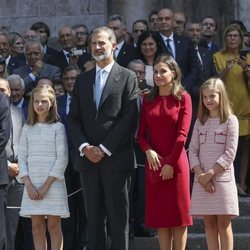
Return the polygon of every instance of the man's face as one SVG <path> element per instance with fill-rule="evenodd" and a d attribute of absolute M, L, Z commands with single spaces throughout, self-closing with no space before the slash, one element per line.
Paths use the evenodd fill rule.
<path fill-rule="evenodd" d="M 214 19 L 210 18 L 205 18 L 202 22 L 202 35 L 206 37 L 213 37 L 216 33 L 216 24 Z"/>
<path fill-rule="evenodd" d="M 24 88 L 22 88 L 22 86 L 18 79 L 13 80 L 9 81 L 10 88 L 11 92 L 10 98 L 11 102 L 19 102 L 22 98 L 24 94 Z"/>
<path fill-rule="evenodd" d="M 69 93 L 71 94 L 73 90 L 74 85 L 78 74 L 77 70 L 70 70 L 72 71 L 68 71 L 63 75 L 62 80 L 63 85 L 65 90 Z"/>
<path fill-rule="evenodd" d="M 0 80 L 0 92 L 1 92 L 7 95 L 8 96 L 10 96 L 10 89 L 8 85 L 7 87 L 7 82 L 6 84 L 5 80 Z"/>
<path fill-rule="evenodd" d="M 201 36 L 201 25 L 198 23 L 190 23 L 188 29 L 188 35 L 191 39 L 193 43 L 198 44 L 200 40 Z"/>
<path fill-rule="evenodd" d="M 149 20 L 149 27 L 151 31 L 158 31 L 158 15 L 156 14 L 152 14 Z"/>
<path fill-rule="evenodd" d="M 75 37 L 73 32 L 71 28 L 69 27 L 62 27 L 59 32 L 59 41 L 63 49 L 67 51 L 72 50 L 70 49 L 74 48 L 75 44 Z"/>
<path fill-rule="evenodd" d="M 25 36 L 23 36 L 25 41 L 32 40 L 30 39 L 35 39 L 39 38 L 40 40 L 40 37 L 36 31 L 34 30 L 27 30 L 24 35 Z"/>
<path fill-rule="evenodd" d="M 115 50 L 116 46 L 116 44 L 111 42 L 109 39 L 109 36 L 107 32 L 103 31 L 102 32 L 96 33 L 94 33 L 91 37 L 91 50 L 93 58 L 97 61 L 112 60 L 113 56 L 113 51 Z"/>
<path fill-rule="evenodd" d="M 129 69 L 135 72 L 136 75 L 139 82 L 145 80 L 145 66 L 142 64 L 136 63 L 132 63 Z"/>
<path fill-rule="evenodd" d="M 138 23 L 135 23 L 133 27 L 132 36 L 134 40 L 135 43 L 139 42 L 138 41 L 139 36 L 145 31 L 147 31 L 147 26 L 144 24 L 140 22 L 136 22 Z"/>
<path fill-rule="evenodd" d="M 47 44 L 48 40 L 48 38 L 49 38 L 47 33 L 46 32 L 44 28 L 41 28 L 37 30 L 37 32 L 39 35 L 41 44 L 43 45 Z"/>
<path fill-rule="evenodd" d="M 124 40 L 125 34 L 127 30 L 125 26 L 121 24 L 122 23 L 118 20 L 114 20 L 116 21 L 112 21 L 108 22 L 107 27 L 111 28 L 114 32 L 116 37 L 117 43 L 119 43 Z"/>
<path fill-rule="evenodd" d="M 160 32 L 164 34 L 164 33 L 168 33 L 169 34 L 173 32 L 174 28 L 174 16 L 172 11 L 168 9 L 163 9 L 159 11 L 158 16 L 158 27 Z"/>
<path fill-rule="evenodd" d="M 75 41 L 76 47 L 84 48 L 86 45 L 86 43 L 88 35 L 88 30 L 86 28 L 82 27 L 79 27 L 74 29 L 75 31 Z"/>
<path fill-rule="evenodd" d="M 175 19 L 175 23 L 174 30 L 176 34 L 181 35 L 183 34 L 185 29 L 185 25 L 186 19 L 184 14 L 180 13 L 175 13 L 174 15 Z"/>
<path fill-rule="evenodd" d="M 39 44 L 31 44 L 27 46 L 26 49 L 25 57 L 27 61 L 29 66 L 34 67 L 35 63 L 39 60 L 42 60 L 43 56 L 42 51 L 41 53 L 41 48 Z"/>
<path fill-rule="evenodd" d="M 8 57 L 10 53 L 10 49 L 8 40 L 6 36 L 4 35 L 0 35 L 0 54 L 5 58 L 7 58 Z"/>

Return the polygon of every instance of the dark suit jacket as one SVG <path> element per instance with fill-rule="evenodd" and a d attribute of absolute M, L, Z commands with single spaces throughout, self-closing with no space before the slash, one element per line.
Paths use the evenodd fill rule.
<path fill-rule="evenodd" d="M 10 133 L 11 122 L 10 113 L 10 107 L 9 109 L 10 103 L 9 98 L 4 94 L 0 92 L 0 185 L 8 184 L 9 182 L 7 160 L 5 149 L 7 143 L 9 139 Z"/>
<path fill-rule="evenodd" d="M 69 66 L 68 62 L 63 52 L 64 51 L 60 51 L 60 52 L 54 55 L 51 55 L 48 60 L 48 63 L 55 66 L 59 67 L 61 69 L 61 73 L 67 66 Z M 82 53 L 84 54 L 80 56 L 79 57 L 77 64 L 80 69 L 84 71 L 84 66 L 83 68 L 84 63 L 91 59 L 91 58 L 90 54 L 86 53 Z"/>
<path fill-rule="evenodd" d="M 195 52 L 191 41 L 188 37 L 180 36 L 174 34 L 173 38 L 174 40 L 176 54 L 176 58 L 175 59 L 182 72 L 182 83 L 187 90 L 187 91 L 191 91 L 190 90 L 194 84 L 196 84 L 197 80 L 198 70 L 198 66 L 196 56 L 196 52 Z M 164 42 L 159 32 L 158 33 L 159 39 L 161 42 L 161 49 L 166 53 L 168 53 L 167 47 L 166 47 Z"/>
<path fill-rule="evenodd" d="M 25 65 L 26 65 L 26 62 L 20 59 L 18 58 L 20 57 L 15 56 L 17 57 L 11 57 L 7 66 L 7 70 L 9 75 L 11 75 L 13 72 L 13 70 Z"/>
<path fill-rule="evenodd" d="M 72 140 L 77 151 L 76 158 L 76 167 L 80 172 L 88 168 L 94 164 L 85 157 L 81 157 L 78 148 L 84 143 L 97 146 L 101 144 L 113 154 L 110 156 L 105 156 L 98 165 L 117 170 L 131 170 L 135 165 L 135 159 L 133 149 L 134 134 L 137 122 L 137 88 L 136 77 L 134 73 L 114 63 L 103 91 L 98 110 L 95 105 L 95 76 L 96 70 L 95 68 L 87 72 L 82 74 L 78 77 L 74 87 L 73 96 L 71 103 L 69 115 L 69 123 Z"/>
<path fill-rule="evenodd" d="M 124 43 L 120 50 L 118 55 L 116 59 L 116 61 L 120 66 L 127 67 L 127 66 L 132 60 L 136 58 L 136 50 L 134 46 L 133 45 L 129 45 L 125 43 Z"/>
<path fill-rule="evenodd" d="M 43 68 L 41 69 L 39 77 L 37 77 L 36 81 L 33 81 L 31 77 L 29 75 L 31 72 L 30 66 L 26 65 L 14 70 L 13 73 L 20 75 L 23 79 L 25 83 L 25 90 L 28 91 L 32 90 L 36 85 L 39 78 L 46 77 L 52 80 L 60 80 L 61 78 L 61 73 L 60 68 L 57 67 L 49 64 L 44 63 L 43 66 Z"/>

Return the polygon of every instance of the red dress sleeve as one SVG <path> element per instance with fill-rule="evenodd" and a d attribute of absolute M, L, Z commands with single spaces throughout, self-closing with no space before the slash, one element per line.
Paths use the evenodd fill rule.
<path fill-rule="evenodd" d="M 172 153 L 165 158 L 161 160 L 162 166 L 166 164 L 173 166 L 176 166 L 177 161 L 178 161 L 183 150 L 185 150 L 185 145 L 190 126 L 192 114 L 192 105 L 190 95 L 187 93 L 185 93 L 180 101 L 181 106 L 180 107 L 178 118 L 177 127 L 177 134 L 176 141 L 173 148 Z"/>

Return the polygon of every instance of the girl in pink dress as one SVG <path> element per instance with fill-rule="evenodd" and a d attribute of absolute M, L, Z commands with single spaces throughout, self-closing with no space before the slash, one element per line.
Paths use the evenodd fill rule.
<path fill-rule="evenodd" d="M 190 214 L 194 216 L 203 216 L 207 241 L 208 249 L 218 250 L 222 249 L 233 250 L 233 234 L 231 224 L 231 217 L 239 215 L 238 200 L 237 191 L 234 174 L 234 168 L 233 163 L 237 149 L 239 128 L 237 117 L 233 115 L 229 100 L 223 82 L 218 78 L 211 78 L 202 85 L 200 92 L 200 101 L 199 105 L 198 118 L 195 124 L 189 149 L 190 166 L 195 175 L 192 193 Z"/>

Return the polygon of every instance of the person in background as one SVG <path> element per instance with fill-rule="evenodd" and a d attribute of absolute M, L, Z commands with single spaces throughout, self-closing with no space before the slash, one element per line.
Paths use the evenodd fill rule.
<path fill-rule="evenodd" d="M 193 216 L 202 216 L 204 220 L 205 230 L 208 249 L 212 249 L 217 250 L 222 249 L 233 250 L 233 235 L 231 222 L 231 218 L 239 215 L 239 209 L 236 185 L 234 175 L 234 169 L 233 162 L 236 154 L 238 141 L 239 127 L 238 120 L 233 114 L 224 83 L 218 78 L 210 78 L 201 86 L 198 118 L 196 121 L 190 143 L 189 151 L 190 169 L 195 173 L 195 177 L 192 192 L 190 214 Z"/>
<path fill-rule="evenodd" d="M 84 51 L 85 52 L 87 52 L 87 43 L 89 32 L 87 26 L 83 24 L 75 24 L 77 25 L 73 25 L 72 28 L 75 32 L 75 41 L 76 49 L 80 49 Z"/>
<path fill-rule="evenodd" d="M 3 250 L 7 250 L 7 244 L 6 225 L 7 221 L 6 220 L 6 206 L 7 202 L 6 198 L 7 190 L 6 188 L 9 183 L 8 168 L 7 159 L 5 149 L 6 146 L 10 137 L 11 120 L 10 109 L 10 103 L 9 99 L 5 94 L 0 92 L 0 229 L 1 227 L 0 234 L 0 249 Z"/>
<path fill-rule="evenodd" d="M 224 48 L 213 55 L 215 66 L 219 76 L 223 81 L 225 85 L 229 98 L 232 104 L 233 111 L 239 121 L 239 145 L 236 157 L 236 181 L 238 185 L 238 194 L 242 196 L 248 195 L 246 192 L 246 180 L 249 157 L 250 139 L 249 141 L 250 129 L 250 97 L 249 93 L 250 69 L 249 65 L 250 63 L 250 54 L 241 54 L 242 49 L 244 48 L 243 41 L 243 33 L 240 27 L 236 24 L 232 24 L 227 26 L 223 34 Z"/>
<path fill-rule="evenodd" d="M 185 35 L 186 27 L 186 17 L 184 12 L 175 12 L 174 15 L 175 21 L 174 32 L 178 35 Z"/>
<path fill-rule="evenodd" d="M 213 41 L 218 29 L 216 20 L 211 16 L 206 16 L 204 17 L 203 17 L 201 22 L 202 26 L 202 38 L 200 42 L 200 45 L 204 47 L 208 47 L 209 51 L 213 54 L 219 51 L 219 46 Z"/>
<path fill-rule="evenodd" d="M 137 48 L 137 58 L 142 60 L 145 64 L 146 69 L 146 73 L 145 77 L 147 85 L 151 86 L 152 87 L 154 86 L 153 75 L 153 63 L 157 56 L 163 52 L 160 45 L 160 41 L 156 33 L 150 31 L 146 31 L 141 34 L 138 41 Z"/>
<path fill-rule="evenodd" d="M 56 97 L 63 96 L 65 93 L 65 91 L 61 80 L 54 80 L 53 83 L 53 87 Z"/>
<path fill-rule="evenodd" d="M 19 56 L 19 57 L 23 55 L 24 44 L 24 40 L 21 34 L 20 34 L 16 32 L 12 32 L 8 33 L 9 44 L 10 48 L 10 53 L 12 57 Z"/>
<path fill-rule="evenodd" d="M 162 54 L 154 61 L 154 80 L 155 84 L 149 95 L 145 96 L 142 105 L 139 127 L 137 136 L 140 147 L 146 154 L 147 161 L 146 166 L 146 216 L 145 223 L 147 227 L 153 228 L 157 228 L 157 231 L 161 250 L 171 249 L 180 250 L 184 250 L 186 245 L 187 235 L 187 226 L 192 225 L 192 219 L 189 214 L 190 201 L 189 170 L 189 165 L 187 155 L 185 149 L 185 144 L 189 130 L 192 113 L 192 109 L 191 98 L 181 85 L 181 72 L 175 60 L 170 56 Z"/>
<path fill-rule="evenodd" d="M 137 168 L 133 170 L 130 189 L 129 193 L 130 203 L 130 223 L 129 234 L 130 238 L 137 237 L 153 237 L 154 233 L 149 230 L 149 229 L 145 227 L 145 162 L 146 160 L 144 152 L 141 150 L 137 141 L 136 136 L 134 144 L 136 158 Z M 145 64 L 139 59 L 135 59 L 128 64 L 128 69 L 134 71 L 137 77 L 138 83 L 138 104 L 141 105 L 142 100 L 143 96 L 149 93 L 151 86 L 146 85 L 145 74 Z"/>
<path fill-rule="evenodd" d="M 18 207 L 20 207 L 23 193 L 23 185 L 18 182 L 19 169 L 18 158 L 18 149 L 21 132 L 24 122 L 24 116 L 22 110 L 10 103 L 11 121 L 12 124 L 11 129 L 10 138 L 5 148 L 8 161 L 8 167 L 9 183 L 7 187 L 7 205 L 6 216 L 7 224 L 6 222 L 7 236 L 7 249 L 11 250 L 15 249 L 15 245 L 16 235 L 21 232 L 17 232 L 19 220 L 19 211 Z M 9 98 L 11 93 L 8 81 L 4 79 L 0 78 L 0 91 L 7 95 Z"/>
<path fill-rule="evenodd" d="M 149 29 L 151 31 L 158 31 L 158 11 L 155 10 L 151 12 L 148 17 Z"/>
<path fill-rule="evenodd" d="M 147 21 L 143 19 L 139 19 L 135 21 L 132 26 L 132 34 L 134 45 L 135 48 L 137 45 L 138 39 L 141 34 L 145 31 L 148 31 L 149 29 Z"/>

